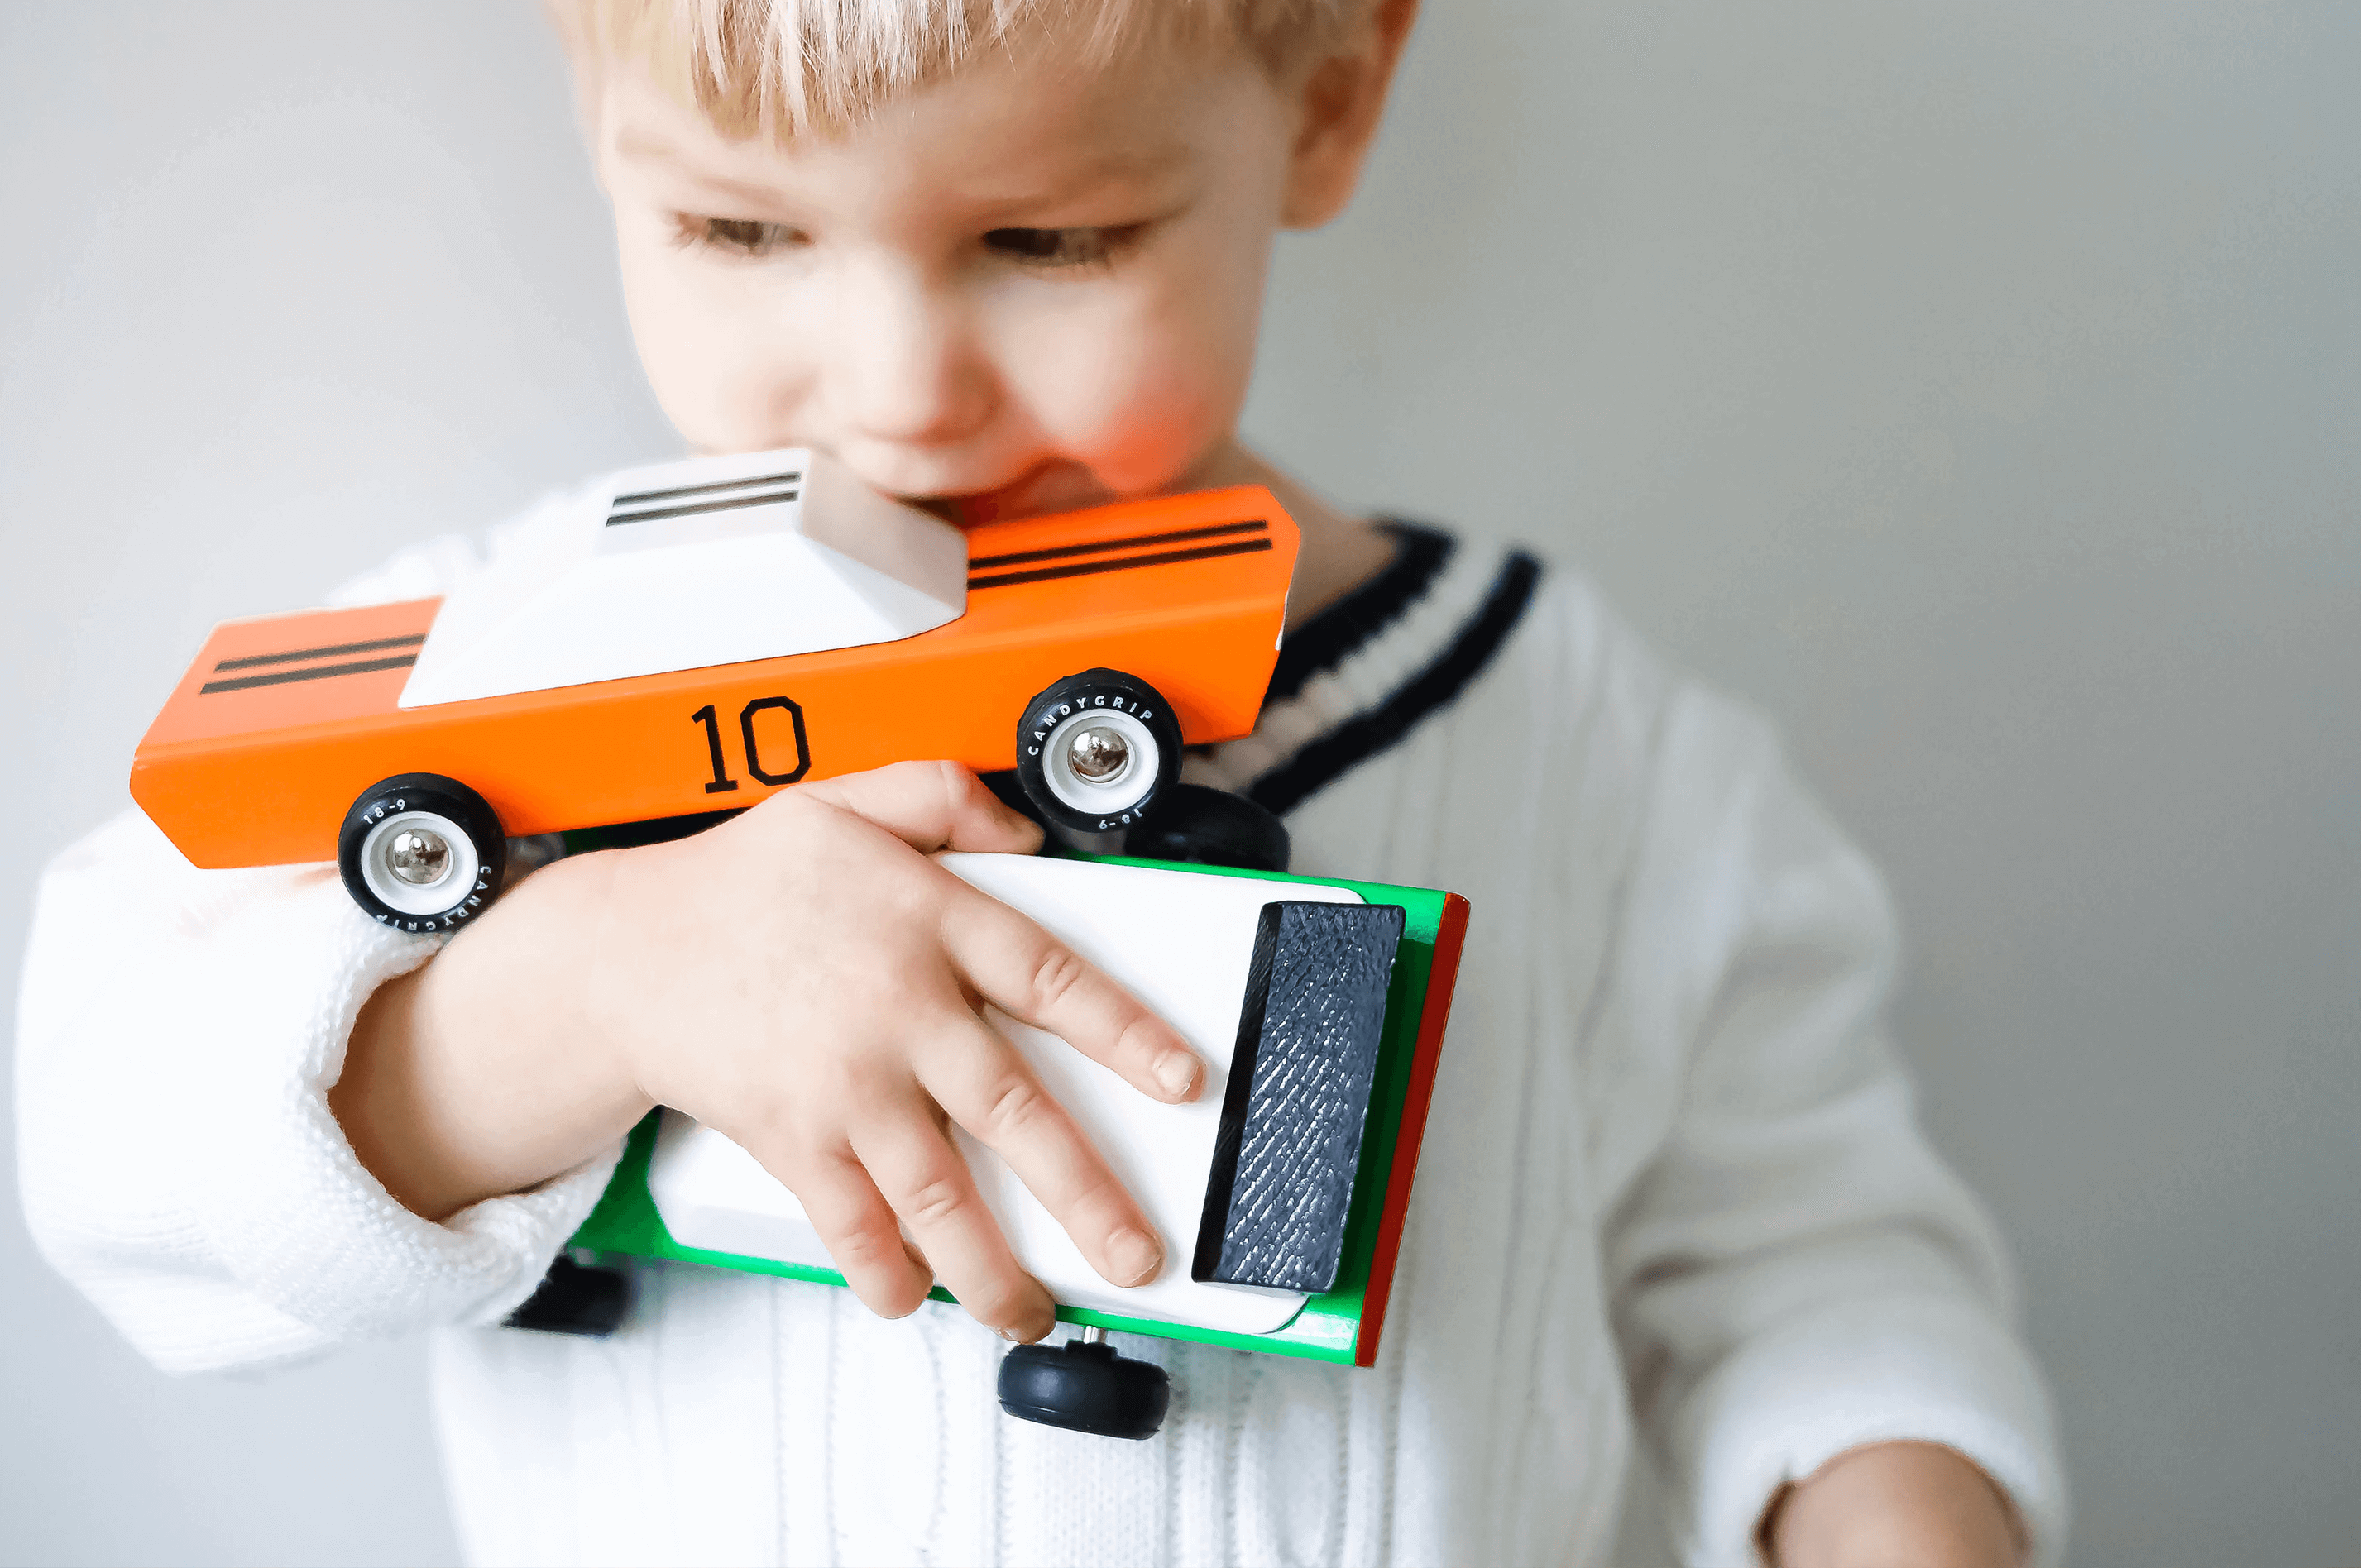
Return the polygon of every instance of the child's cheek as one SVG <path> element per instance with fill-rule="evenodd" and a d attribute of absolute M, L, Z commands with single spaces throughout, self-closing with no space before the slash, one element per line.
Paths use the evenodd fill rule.
<path fill-rule="evenodd" d="M 755 450 L 776 444 L 792 426 L 809 372 L 775 304 L 751 296 L 744 280 L 723 271 L 665 265 L 671 258 L 644 258 L 637 275 L 626 265 L 626 291 L 634 337 L 653 390 L 669 418 L 691 447 L 705 451 Z"/>
<path fill-rule="evenodd" d="M 1027 356 L 1023 395 L 1037 426 L 1064 453 L 1085 463 L 1107 487 L 1123 495 L 1165 488 L 1234 428 L 1251 368 L 1251 325 L 1242 336 L 1199 313 L 1173 309 L 1171 302 L 1139 296 L 1115 309 L 1092 312 L 1062 323 L 1054 350 Z"/>
<path fill-rule="evenodd" d="M 662 254 L 650 236 L 624 229 L 619 257 L 628 317 L 642 366 L 659 404 L 692 447 L 713 449 L 711 408 L 703 389 L 710 380 L 710 350 L 699 323 L 708 313 L 695 308 L 694 292 L 680 275 L 676 259 Z"/>

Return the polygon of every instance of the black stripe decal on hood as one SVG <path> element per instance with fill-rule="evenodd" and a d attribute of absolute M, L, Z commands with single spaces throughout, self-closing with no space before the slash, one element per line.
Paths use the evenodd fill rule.
<path fill-rule="evenodd" d="M 971 590 L 1089 575 L 1144 568 L 1163 565 L 1239 554 L 1268 552 L 1273 546 L 1267 538 L 1153 554 L 1049 566 L 987 576 L 971 576 L 967 586 Z"/>
<path fill-rule="evenodd" d="M 974 558 L 970 563 L 971 572 L 1133 548 L 1268 531 L 1268 521 L 1259 520 L 1117 539 L 1112 539 L 1065 546 Z"/>

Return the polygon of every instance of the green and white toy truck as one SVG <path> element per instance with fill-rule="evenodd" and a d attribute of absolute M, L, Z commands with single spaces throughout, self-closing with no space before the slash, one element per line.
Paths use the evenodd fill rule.
<path fill-rule="evenodd" d="M 1042 924 L 1179 1029 L 1212 1069 L 1206 1092 L 1183 1107 L 1155 1102 L 1056 1038 L 994 1013 L 990 1015 L 1082 1124 L 1172 1246 L 1160 1277 L 1129 1290 L 1106 1284 L 991 1150 L 954 1132 L 1018 1261 L 1041 1281 L 1082 1335 L 1063 1346 L 1017 1346 L 1002 1363 L 999 1397 L 1010 1415 L 1103 1435 L 1146 1438 L 1159 1428 L 1170 1392 L 1160 1367 L 1114 1354 L 1109 1329 L 1366 1367 L 1377 1350 L 1469 907 L 1463 898 L 1433 890 L 1120 858 L 943 855 L 948 869 Z M 729 1139 L 672 1111 L 658 1111 L 634 1130 L 610 1186 L 571 1243 L 577 1259 L 650 1258 L 757 1272 L 832 1287 L 843 1284 L 795 1196 Z M 622 1290 L 577 1268 L 558 1271 L 514 1321 L 590 1332 L 620 1322 Z"/>

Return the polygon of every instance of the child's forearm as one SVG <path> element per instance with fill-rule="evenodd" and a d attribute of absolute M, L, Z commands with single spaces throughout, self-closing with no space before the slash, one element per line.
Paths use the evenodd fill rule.
<path fill-rule="evenodd" d="M 483 1199 L 526 1189 L 576 1167 L 617 1141 L 651 1106 L 626 1064 L 600 1045 L 601 1031 L 569 1025 L 565 1012 L 578 1001 L 588 917 L 603 900 L 608 858 L 594 856 L 550 866 L 511 892 L 491 913 L 423 967 L 381 987 L 359 1014 L 330 1105 L 363 1165 L 407 1208 L 434 1222 Z"/>
<path fill-rule="evenodd" d="M 978 1320 L 1015 1339 L 1038 1339 L 1053 1326 L 1053 1303 L 1016 1261 L 946 1124 L 956 1122 L 1007 1164 L 1110 1284 L 1143 1284 L 1164 1266 L 1164 1244 L 1102 1154 L 983 1012 L 990 1007 L 1057 1036 L 1154 1100 L 1182 1104 L 1202 1090 L 1203 1066 L 1172 1028 L 1038 925 L 978 892 L 929 857 L 940 849 L 1031 853 L 1040 835 L 962 768 L 910 763 L 796 787 L 710 830 L 677 841 L 561 861 L 514 889 L 407 983 L 383 988 L 361 1018 L 330 1103 L 360 1158 L 397 1199 L 429 1219 L 545 1180 L 590 1159 L 658 1101 L 731 1138 L 797 1196 L 855 1293 L 886 1316 L 914 1311 L 939 1278 Z"/>
<path fill-rule="evenodd" d="M 1876 1568 L 1903 1563 L 1931 1568 L 2015 1568 L 2024 1558 L 2023 1540 L 2007 1501 L 1983 1472 L 1954 1450 L 1928 1442 L 1897 1442 L 1873 1444 L 1839 1454 L 1809 1477 L 1782 1492 L 1766 1517 L 1762 1534 L 1765 1555 L 1777 1568 Z"/>

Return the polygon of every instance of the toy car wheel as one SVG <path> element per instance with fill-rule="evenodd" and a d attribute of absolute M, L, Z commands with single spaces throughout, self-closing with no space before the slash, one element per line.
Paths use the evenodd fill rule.
<path fill-rule="evenodd" d="M 1145 820 L 1178 778 L 1182 740 L 1177 719 L 1159 693 L 1145 682 L 1114 670 L 1094 669 L 1060 679 L 1032 700 L 1017 726 L 1017 776 L 1024 790 L 1049 820 L 1081 832 L 1121 831 Z"/>
<path fill-rule="evenodd" d="M 481 796 L 457 782 L 434 774 L 409 774 L 388 779 L 363 793 L 346 815 L 339 835 L 338 864 L 346 890 L 363 912 L 383 924 L 416 932 L 450 930 L 479 914 L 498 893 L 505 867 L 506 843 L 499 818 Z"/>
<path fill-rule="evenodd" d="M 1158 1432 L 1170 1403 L 1170 1379 L 1161 1365 L 1119 1355 L 1099 1330 L 1093 1330 L 1060 1347 L 1038 1344 L 1016 1346 L 1003 1359 L 997 1379 L 997 1396 L 1005 1412 L 1019 1420 L 1103 1436 L 1143 1441 Z"/>

